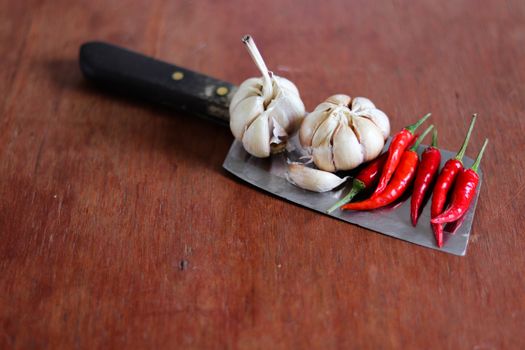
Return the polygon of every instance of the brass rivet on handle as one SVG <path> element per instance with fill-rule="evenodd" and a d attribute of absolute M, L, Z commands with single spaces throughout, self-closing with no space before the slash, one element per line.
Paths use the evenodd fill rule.
<path fill-rule="evenodd" d="M 228 88 L 224 86 L 221 86 L 216 89 L 216 94 L 220 96 L 224 96 L 228 94 L 229 90 Z"/>
<path fill-rule="evenodd" d="M 182 80 L 184 77 L 184 73 L 180 71 L 176 71 L 171 75 L 173 76 L 171 76 L 173 80 Z"/>

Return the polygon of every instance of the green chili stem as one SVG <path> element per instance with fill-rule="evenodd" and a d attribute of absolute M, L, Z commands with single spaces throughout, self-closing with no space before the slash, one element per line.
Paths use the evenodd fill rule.
<path fill-rule="evenodd" d="M 477 113 L 473 114 L 471 122 L 466 136 L 462 145 L 455 158 L 455 159 L 460 161 L 461 162 L 464 155 L 466 151 L 469 140 L 477 118 Z"/>
<path fill-rule="evenodd" d="M 409 131 L 412 135 L 414 133 L 416 129 L 428 119 L 431 115 L 431 113 L 428 113 L 415 123 L 411 125 L 405 127 L 405 129 Z"/>
<path fill-rule="evenodd" d="M 414 144 L 410 149 L 412 151 L 416 151 L 420 144 L 423 140 L 434 127 L 434 125 L 430 125 L 419 137 Z"/>
<path fill-rule="evenodd" d="M 488 143 L 488 139 L 485 139 L 484 143 L 474 163 L 471 168 L 473 171 L 477 173 L 478 169 L 486 147 Z"/>
<path fill-rule="evenodd" d="M 329 209 L 328 208 L 327 213 L 330 213 L 337 209 L 343 205 L 349 202 L 359 193 L 366 187 L 364 183 L 360 180 L 356 178 L 354 178 L 352 185 L 352 187 L 347 195 L 342 199 L 335 204 Z"/>
<path fill-rule="evenodd" d="M 438 133 L 437 129 L 434 129 L 432 138 L 432 142 L 431 146 L 435 148 L 438 148 Z"/>

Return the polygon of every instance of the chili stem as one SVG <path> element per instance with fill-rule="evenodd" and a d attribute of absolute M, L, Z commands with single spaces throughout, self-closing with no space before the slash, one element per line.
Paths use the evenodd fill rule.
<path fill-rule="evenodd" d="M 431 113 L 428 113 L 415 123 L 404 128 L 407 130 L 412 134 L 414 133 L 416 129 L 428 119 L 431 115 Z"/>
<path fill-rule="evenodd" d="M 434 127 L 434 125 L 430 125 L 421 135 L 410 149 L 412 151 L 416 151 L 420 144 L 423 140 Z"/>
<path fill-rule="evenodd" d="M 488 139 L 485 139 L 484 143 L 474 163 L 471 168 L 473 171 L 477 173 L 479 165 L 483 156 L 485 149 L 488 143 Z"/>
<path fill-rule="evenodd" d="M 435 148 L 439 147 L 438 146 L 438 134 L 437 129 L 434 129 L 432 138 L 432 142 L 431 146 Z"/>
<path fill-rule="evenodd" d="M 473 128 L 477 118 L 477 113 L 473 114 L 471 122 L 466 136 L 462 145 L 455 158 L 456 160 L 461 161 L 465 153 Z"/>
<path fill-rule="evenodd" d="M 327 210 L 327 213 L 330 213 L 337 209 L 343 205 L 349 202 L 359 193 L 366 187 L 364 183 L 360 180 L 356 178 L 354 178 L 352 185 L 352 187 L 347 195 Z"/>

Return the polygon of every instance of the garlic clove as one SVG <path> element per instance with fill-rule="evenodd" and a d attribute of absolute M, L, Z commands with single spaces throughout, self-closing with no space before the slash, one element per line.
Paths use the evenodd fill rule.
<path fill-rule="evenodd" d="M 287 115 L 289 130 L 298 130 L 303 120 L 306 113 L 305 107 L 299 95 L 289 95 L 287 99 L 286 98 L 288 107 L 287 108 L 289 112 Z M 293 118 L 289 117 L 292 115 L 296 117 Z"/>
<path fill-rule="evenodd" d="M 239 86 L 230 103 L 229 110 L 231 115 L 235 108 L 240 102 L 246 98 L 254 96 L 260 96 L 261 94 L 262 83 L 262 79 L 258 78 L 250 78 L 246 80 Z"/>
<path fill-rule="evenodd" d="M 277 84 L 281 89 L 285 90 L 290 93 L 290 94 L 299 96 L 300 95 L 298 90 L 296 86 L 289 80 L 285 78 L 278 76 L 274 76 L 274 78 Z"/>
<path fill-rule="evenodd" d="M 312 138 L 312 147 L 316 147 L 325 142 L 326 139 L 330 140 L 331 136 L 332 136 L 333 132 L 338 125 L 338 119 L 331 114 L 322 122 L 321 122 Z"/>
<path fill-rule="evenodd" d="M 331 114 L 324 120 L 317 129 L 312 139 L 312 154 L 315 165 L 319 168 L 326 171 L 336 171 L 333 161 L 331 140 L 334 132 L 338 124 L 338 119 Z"/>
<path fill-rule="evenodd" d="M 358 137 L 362 147 L 364 151 L 364 161 L 368 161 L 376 158 L 380 154 L 382 150 L 384 145 L 384 141 L 383 136 L 380 131 L 371 120 L 363 117 L 353 117 L 353 125 Z"/>
<path fill-rule="evenodd" d="M 324 108 L 317 108 L 305 117 L 302 123 L 299 131 L 299 135 L 300 143 L 305 147 L 310 147 L 312 143 L 312 139 L 315 133 L 319 126 L 329 115 L 328 111 Z"/>
<path fill-rule="evenodd" d="M 264 101 L 262 97 L 258 96 L 253 96 L 244 99 L 238 102 L 237 106 L 233 109 L 231 114 L 237 116 L 230 119 L 230 127 L 233 134 L 235 138 L 240 140 L 243 139 L 244 134 L 246 129 L 254 120 L 257 116 L 264 112 Z"/>
<path fill-rule="evenodd" d="M 312 150 L 312 158 L 314 163 L 318 168 L 326 171 L 335 172 L 336 170 L 333 160 L 332 151 L 332 147 L 330 143 L 330 138 L 324 139 L 324 141 L 314 148 Z"/>
<path fill-rule="evenodd" d="M 330 111 L 337 107 L 337 105 L 333 103 L 325 101 L 318 105 L 313 111 L 322 110 L 326 112 Z"/>
<path fill-rule="evenodd" d="M 310 168 L 298 163 L 292 163 L 288 165 L 287 180 L 297 186 L 310 191 L 319 192 L 327 192 L 337 187 L 346 181 L 348 177 L 341 178 L 329 172 Z"/>
<path fill-rule="evenodd" d="M 344 106 L 348 107 L 349 106 L 351 101 L 351 97 L 347 95 L 343 94 L 335 94 L 337 95 L 333 95 L 326 99 L 326 101 L 337 105 L 340 106 Z"/>
<path fill-rule="evenodd" d="M 333 137 L 333 157 L 336 169 L 353 169 L 360 165 L 364 160 L 363 148 L 361 146 L 355 134 L 351 128 L 347 123 L 341 121 Z"/>
<path fill-rule="evenodd" d="M 368 117 L 381 131 L 383 138 L 386 140 L 390 134 L 390 125 L 388 117 L 384 112 L 376 108 L 373 108 L 366 111 L 366 114 L 363 114 L 363 116 Z"/>
<path fill-rule="evenodd" d="M 367 109 L 374 109 L 376 108 L 373 102 L 367 98 L 363 97 L 355 97 L 352 102 L 352 110 L 355 111 L 359 111 Z"/>
<path fill-rule="evenodd" d="M 267 109 L 273 119 L 275 119 L 284 130 L 293 130 L 297 129 L 303 118 L 302 117 L 305 113 L 304 105 L 299 97 L 284 90 L 280 89 L 275 99 L 270 104 Z"/>
<path fill-rule="evenodd" d="M 270 153 L 270 128 L 268 114 L 265 112 L 263 112 L 250 124 L 244 133 L 242 140 L 245 150 L 253 156 L 262 158 L 265 157 L 269 157 Z"/>

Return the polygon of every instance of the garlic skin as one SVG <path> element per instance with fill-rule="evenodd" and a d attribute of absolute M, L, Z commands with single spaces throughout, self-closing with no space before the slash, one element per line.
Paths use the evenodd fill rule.
<path fill-rule="evenodd" d="M 318 168 L 330 172 L 353 169 L 361 164 L 377 157 L 381 152 L 390 133 L 390 124 L 387 115 L 376 107 L 369 99 L 362 97 L 351 98 L 350 96 L 341 94 L 331 96 L 317 106 L 315 110 L 306 116 L 299 131 L 300 144 L 307 149 L 311 155 L 313 161 Z"/>
<path fill-rule="evenodd" d="M 229 107 L 230 117 L 230 128 L 235 138 L 243 143 L 245 150 L 253 156 L 262 158 L 269 157 L 273 150 L 282 149 L 289 135 L 298 129 L 305 114 L 305 108 L 297 88 L 291 81 L 275 75 L 268 70 L 251 36 L 245 36 L 243 40 L 252 58 L 263 75 L 259 78 L 249 78 L 242 83 L 233 97 Z"/>
<path fill-rule="evenodd" d="M 330 191 L 345 182 L 349 178 L 347 177 L 341 178 L 329 172 L 315 169 L 307 167 L 300 163 L 290 163 L 288 166 L 288 171 L 286 176 L 288 181 L 299 187 L 310 191 L 319 192 L 325 192 Z"/>

